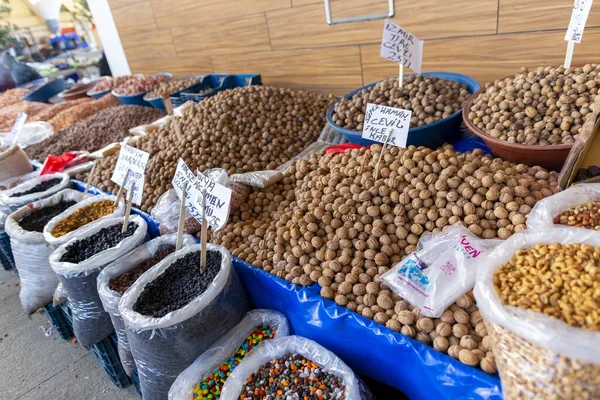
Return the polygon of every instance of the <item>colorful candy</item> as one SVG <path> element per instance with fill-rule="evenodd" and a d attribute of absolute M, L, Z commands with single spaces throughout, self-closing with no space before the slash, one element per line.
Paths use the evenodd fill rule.
<path fill-rule="evenodd" d="M 324 371 L 314 362 L 298 354 L 289 354 L 281 358 L 266 363 L 254 373 L 248 377 L 239 399 L 244 400 L 287 399 L 316 400 L 345 399 L 345 386 L 342 378 Z"/>
<path fill-rule="evenodd" d="M 219 367 L 214 369 L 210 374 L 206 374 L 203 378 L 197 385 L 194 391 L 193 400 L 215 400 L 220 398 L 222 388 L 227 378 L 244 357 L 251 352 L 253 348 L 265 340 L 273 339 L 275 332 L 269 325 L 263 325 L 254 329 L 232 356 Z"/>

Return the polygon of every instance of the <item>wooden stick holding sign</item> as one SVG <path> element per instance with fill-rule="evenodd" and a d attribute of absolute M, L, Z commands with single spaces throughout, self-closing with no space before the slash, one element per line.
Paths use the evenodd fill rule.
<path fill-rule="evenodd" d="M 94 162 L 93 166 L 88 175 L 86 182 L 86 186 L 84 191 L 84 195 L 88 193 L 92 178 L 94 174 L 97 163 L 98 162 Z"/>
<path fill-rule="evenodd" d="M 202 217 L 201 228 L 201 254 L 200 269 L 203 270 L 206 266 L 206 262 L 207 258 L 206 253 L 206 245 L 208 238 L 207 239 L 208 233 L 208 222 L 206 218 L 206 189 L 202 189 L 202 209 L 201 213 Z"/>
<path fill-rule="evenodd" d="M 566 69 L 570 68 L 573 56 L 575 44 L 581 43 L 583 32 L 584 31 L 587 19 L 592 6 L 593 0 L 574 0 L 574 4 L 570 21 L 567 31 L 565 35 L 565 39 L 568 43 L 565 57 L 564 68 Z"/>
<path fill-rule="evenodd" d="M 123 192 L 124 188 L 128 181 L 130 172 L 130 169 L 127 169 L 123 182 L 119 187 L 114 204 L 116 206 L 118 206 L 120 202 Z"/>
<path fill-rule="evenodd" d="M 393 131 L 393 129 L 389 127 L 387 137 L 382 147 L 382 149 L 377 162 L 375 172 L 375 182 L 378 178 L 379 166 L 383 155 L 386 148 L 392 135 Z"/>
<path fill-rule="evenodd" d="M 174 112 L 173 107 L 169 94 L 163 94 L 162 99 L 168 114 L 169 115 L 173 115 Z"/>
<path fill-rule="evenodd" d="M 398 87 L 401 88 L 403 87 L 404 64 L 404 47 L 402 44 L 400 48 L 401 52 L 401 60 L 399 64 L 399 70 Z"/>
<path fill-rule="evenodd" d="M 122 231 L 123 235 L 127 230 L 127 228 L 131 211 L 133 199 L 133 197 L 135 182 L 132 182 L 131 185 L 130 189 L 128 191 L 127 202 Z"/>
<path fill-rule="evenodd" d="M 187 182 L 183 187 L 182 191 L 181 202 L 179 213 L 179 218 L 177 236 L 176 251 L 180 250 L 182 246 L 183 232 L 185 221 L 185 215 L 186 211 L 185 206 L 185 199 L 187 195 L 187 191 L 188 187 Z"/>

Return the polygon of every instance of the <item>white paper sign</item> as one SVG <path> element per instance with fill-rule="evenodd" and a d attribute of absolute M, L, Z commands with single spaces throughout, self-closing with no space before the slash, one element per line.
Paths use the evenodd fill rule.
<path fill-rule="evenodd" d="M 127 196 L 129 196 L 129 191 L 133 190 L 133 194 L 132 201 L 135 205 L 141 206 L 143 197 L 144 183 L 145 177 L 143 173 L 135 172 L 130 172 L 129 177 L 127 180 L 126 188 L 128 192 Z"/>
<path fill-rule="evenodd" d="M 144 174 L 149 158 L 149 153 L 140 150 L 127 145 L 122 145 L 120 150 L 119 157 L 112 175 L 111 180 L 118 185 L 122 185 L 128 170 L 135 173 Z"/>
<path fill-rule="evenodd" d="M 390 20 L 386 18 L 384 26 L 380 52 L 380 56 L 395 62 L 400 63 L 402 59 L 402 52 L 404 52 L 404 65 L 416 73 L 421 73 L 423 46 L 424 42 L 412 34 Z"/>
<path fill-rule="evenodd" d="M 368 103 L 363 127 L 362 138 L 383 143 L 387 140 L 389 129 L 392 129 L 392 134 L 387 144 L 402 147 L 406 147 L 412 112 L 410 110 L 406 110 Z"/>
<path fill-rule="evenodd" d="M 187 185 L 186 196 L 184 203 L 187 211 L 198 221 L 201 222 L 202 218 L 201 211 L 195 203 L 195 200 L 199 191 L 199 186 L 197 178 L 181 158 L 178 161 L 177 168 L 173 179 L 172 184 L 180 200 L 182 196 L 184 187 Z"/>
<path fill-rule="evenodd" d="M 205 216 L 209 224 L 214 230 L 218 230 L 224 227 L 227 221 L 229 213 L 229 207 L 231 199 L 232 190 L 210 179 L 204 175 L 198 172 L 197 177 L 199 183 L 200 189 L 199 193 L 197 195 L 197 207 L 202 211 L 203 191 L 206 191 L 206 201 Z"/>
<path fill-rule="evenodd" d="M 28 116 L 27 115 L 27 114 L 23 112 L 19 112 L 7 139 L 7 142 L 11 144 L 11 145 L 15 145 L 16 144 L 18 135 L 22 129 Z"/>
<path fill-rule="evenodd" d="M 571 41 L 577 43 L 581 43 L 583 33 L 586 23 L 588 16 L 592 6 L 593 0 L 575 0 L 572 12 L 571 18 L 568 29 L 565 36 L 565 41 Z"/>

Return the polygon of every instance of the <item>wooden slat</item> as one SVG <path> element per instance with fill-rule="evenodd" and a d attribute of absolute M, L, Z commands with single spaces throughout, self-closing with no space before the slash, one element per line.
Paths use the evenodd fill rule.
<path fill-rule="evenodd" d="M 557 29 L 566 29 L 569 23 L 573 6 L 573 0 L 530 0 L 526 1 L 516 0 L 500 0 L 499 19 L 499 32 L 502 33 Z M 600 7 L 594 5 L 591 10 L 587 21 L 586 26 L 600 26 Z"/>
<path fill-rule="evenodd" d="M 270 50 L 269 37 L 264 13 L 241 18 L 236 18 L 209 22 L 196 25 L 172 29 L 172 35 L 178 56 L 187 56 L 240 53 L 264 51 Z"/>
<path fill-rule="evenodd" d="M 258 72 L 262 74 L 263 83 L 274 85 L 319 86 L 360 86 L 362 82 L 360 71 L 360 58 L 358 46 L 347 47 L 303 50 L 267 52 L 235 55 L 211 56 L 213 70 L 221 72 L 239 73 L 246 72 Z"/>
<path fill-rule="evenodd" d="M 192 58 L 180 58 L 145 60 L 141 60 L 130 62 L 130 68 L 133 73 L 153 74 L 159 72 L 170 72 L 176 77 L 183 77 L 193 75 L 206 75 L 212 72 L 212 66 L 209 57 L 194 57 Z"/>
<path fill-rule="evenodd" d="M 157 30 L 157 26 L 155 22 L 151 6 L 149 1 L 142 2 L 117 8 L 111 10 L 118 30 L 121 37 L 134 33 L 142 31 L 148 31 Z"/>
<path fill-rule="evenodd" d="M 343 96 L 355 90 L 358 87 L 342 86 L 304 86 L 286 85 L 285 87 L 293 89 L 301 89 L 328 95 L 328 94 L 332 94 L 337 97 Z"/>
<path fill-rule="evenodd" d="M 272 45 L 274 49 L 301 48 L 377 42 L 381 40 L 384 20 L 328 25 L 325 20 L 323 3 L 296 8 L 267 12 L 267 18 Z M 393 20 L 422 39 L 470 35 L 491 34 L 496 32 L 497 12 L 497 0 L 479 0 L 475 2 L 468 0 L 442 1 L 436 0 L 422 0 L 418 1 L 404 2 L 401 9 L 397 1 L 396 16 Z M 380 0 L 345 0 L 332 3 L 332 12 L 334 19 L 365 15 L 387 13 L 387 3 Z"/>
<path fill-rule="evenodd" d="M 111 10 L 113 10 L 121 7 L 130 6 L 138 3 L 146 1 L 144 0 L 108 0 Z"/>
<path fill-rule="evenodd" d="M 164 58 L 176 58 L 176 54 L 171 35 L 170 30 L 157 30 L 137 33 L 131 33 L 120 37 L 129 62 L 143 59 Z"/>
<path fill-rule="evenodd" d="M 152 0 L 152 5 L 159 28 L 172 28 L 180 26 L 196 24 L 202 22 L 239 17 L 271 10 L 291 7 L 290 0 Z"/>
<path fill-rule="evenodd" d="M 312 4 L 321 4 L 323 8 L 323 14 L 324 12 L 324 4 L 323 0 L 291 0 L 292 4 L 292 7 L 297 7 Z"/>
<path fill-rule="evenodd" d="M 433 40 L 425 42 L 423 66 L 424 71 L 447 71 L 463 73 L 474 77 L 482 84 L 518 72 L 521 66 L 535 67 L 545 65 L 560 65 L 564 60 L 566 45 L 564 41 L 564 31 L 524 33 L 479 37 Z M 361 45 L 361 54 L 364 84 L 397 75 L 398 65 L 379 57 L 379 45 Z M 573 65 L 597 62 L 600 51 L 600 28 L 586 29 L 583 42 L 576 46 Z"/>

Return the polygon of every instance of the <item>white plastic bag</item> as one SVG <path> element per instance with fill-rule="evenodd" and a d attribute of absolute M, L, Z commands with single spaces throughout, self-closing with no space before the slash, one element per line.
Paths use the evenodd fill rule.
<path fill-rule="evenodd" d="M 538 229 L 547 228 L 555 226 L 554 222 L 554 218 L 563 212 L 580 205 L 590 202 L 595 202 L 600 201 L 600 183 L 592 183 L 590 184 L 578 184 L 570 187 L 564 191 L 560 192 L 537 202 L 529 214 L 527 221 L 527 227 L 530 229 Z M 555 225 L 559 227 L 564 225 Z"/>
<path fill-rule="evenodd" d="M 274 339 L 279 337 L 288 336 L 289 332 L 288 322 L 285 316 L 277 311 L 265 309 L 256 309 L 248 312 L 239 324 L 232 329 L 192 363 L 190 366 L 181 373 L 171 387 L 169 393 L 169 400 L 186 400 L 193 399 L 194 390 L 199 381 L 203 379 L 206 374 L 212 373 L 214 369 L 220 366 L 231 357 L 244 342 L 250 333 L 255 329 L 263 325 L 269 325 L 274 331 Z"/>
<path fill-rule="evenodd" d="M 124 256 L 118 259 L 103 269 L 98 276 L 97 281 L 97 288 L 104 310 L 109 313 L 114 328 L 118 338 L 118 350 L 120 359 L 126 373 L 131 376 L 135 369 L 135 363 L 131 353 L 129 344 L 125 330 L 125 326 L 118 309 L 119 303 L 122 296 L 117 292 L 111 290 L 109 284 L 112 279 L 116 278 L 133 269 L 145 261 L 153 258 L 158 251 L 168 245 L 176 246 L 177 234 L 157 237 L 143 244 Z M 191 235 L 183 235 L 182 247 L 186 247 L 197 243 Z"/>
<path fill-rule="evenodd" d="M 54 134 L 54 130 L 52 125 L 46 122 L 40 121 L 33 121 L 25 124 L 19 133 L 16 144 L 23 149 L 31 145 L 41 142 L 45 140 Z M 12 142 L 8 142 L 7 136 L 0 135 L 0 143 L 5 145 L 10 146 Z"/>
<path fill-rule="evenodd" d="M 96 203 L 109 200 L 114 202 L 116 200 L 116 196 L 112 195 L 99 195 L 97 196 L 92 196 L 70 207 L 60 214 L 50 220 L 44 229 L 43 235 L 46 241 L 56 248 L 76 237 L 78 237 L 94 223 L 105 219 L 119 217 L 123 216 L 125 207 L 124 201 L 120 201 L 116 210 L 112 213 L 100 218 L 93 222 L 83 226 L 60 237 L 56 237 L 51 233 L 58 223 L 65 219 L 70 215 L 75 212 L 94 203 Z"/>
<path fill-rule="evenodd" d="M 10 236 L 13 256 L 20 280 L 20 301 L 27 314 L 31 314 L 52 301 L 54 291 L 58 283 L 58 278 L 49 263 L 49 257 L 54 249 L 45 241 L 42 233 L 38 232 L 27 231 L 20 226 L 20 220 L 42 209 L 55 205 L 64 201 L 79 201 L 85 197 L 83 193 L 75 190 L 66 189 L 48 198 L 27 204 L 8 216 L 5 226 L 6 232 Z"/>
<path fill-rule="evenodd" d="M 485 320 L 501 379 L 505 398 L 565 398 L 571 399 L 582 398 L 582 392 L 590 398 L 600 398 L 600 345 L 600 332 L 581 329 L 569 325 L 561 320 L 528 310 L 503 305 L 494 287 L 494 274 L 497 269 L 508 262 L 519 249 L 530 247 L 540 243 L 550 244 L 557 243 L 565 244 L 577 243 L 600 247 L 600 233 L 590 230 L 569 227 L 559 228 L 531 229 L 513 235 L 493 250 L 482 262 L 479 268 L 474 294 L 481 313 Z"/>
<path fill-rule="evenodd" d="M 24 182 L 11 189 L 0 192 L 0 204 L 4 212 L 10 213 L 24 205 L 34 201 L 48 197 L 60 191 L 69 187 L 70 183 L 70 179 L 69 175 L 62 173 L 56 173 L 40 176 Z M 43 182 L 58 178 L 62 180 L 57 184 L 44 191 L 16 197 L 10 197 L 15 193 L 19 193 L 30 189 Z"/>
<path fill-rule="evenodd" d="M 78 264 L 59 261 L 70 246 L 78 241 L 97 233 L 102 229 L 115 225 L 121 226 L 124 218 L 118 217 L 106 219 L 92 223 L 89 228 L 55 250 L 50 257 L 50 264 L 53 270 L 59 275 L 59 279 L 63 285 L 63 290 L 70 302 L 73 314 L 73 329 L 78 342 L 86 348 L 88 348 L 102 340 L 113 332 L 113 328 L 109 314 L 105 312 L 98 294 L 96 279 L 102 268 L 131 251 L 146 239 L 147 225 L 142 217 L 135 215 L 130 217 L 129 221 L 137 224 L 136 232 L 111 248 L 100 252 Z"/>
<path fill-rule="evenodd" d="M 18 176 L 7 179 L 0 182 L 0 190 L 6 190 L 11 188 L 21 183 L 39 176 L 39 170 L 34 170 L 30 172 L 23 175 Z"/>
<path fill-rule="evenodd" d="M 391 290 L 419 309 L 424 316 L 437 318 L 462 295 L 472 289 L 475 284 L 478 266 L 487 253 L 501 241 L 497 240 L 486 240 L 478 238 L 459 222 L 451 226 L 443 232 L 423 235 L 418 243 L 417 250 L 403 259 L 387 272 L 380 276 L 380 280 L 386 283 Z"/>
<path fill-rule="evenodd" d="M 202 244 L 187 247 L 170 255 L 139 278 L 123 296 L 119 304 L 119 311 L 125 323 L 128 338 L 138 371 L 143 400 L 161 400 L 166 399 L 171 386 L 179 374 L 216 341 L 239 322 L 248 309 L 248 302 L 239 278 L 232 267 L 230 254 L 224 247 L 208 243 L 207 250 L 221 253 L 221 269 L 206 290 L 184 307 L 171 312 L 160 318 L 141 315 L 133 310 L 134 305 L 146 286 L 169 268 L 174 262 L 190 253 L 199 252 Z"/>
<path fill-rule="evenodd" d="M 311 340 L 298 336 L 286 336 L 263 342 L 237 366 L 227 380 L 221 393 L 220 400 L 238 400 L 248 377 L 266 363 L 289 354 L 298 354 L 318 364 L 322 370 L 342 378 L 345 386 L 344 400 L 358 400 L 362 398 L 358 379 L 352 370 L 340 359 L 333 353 Z"/>

